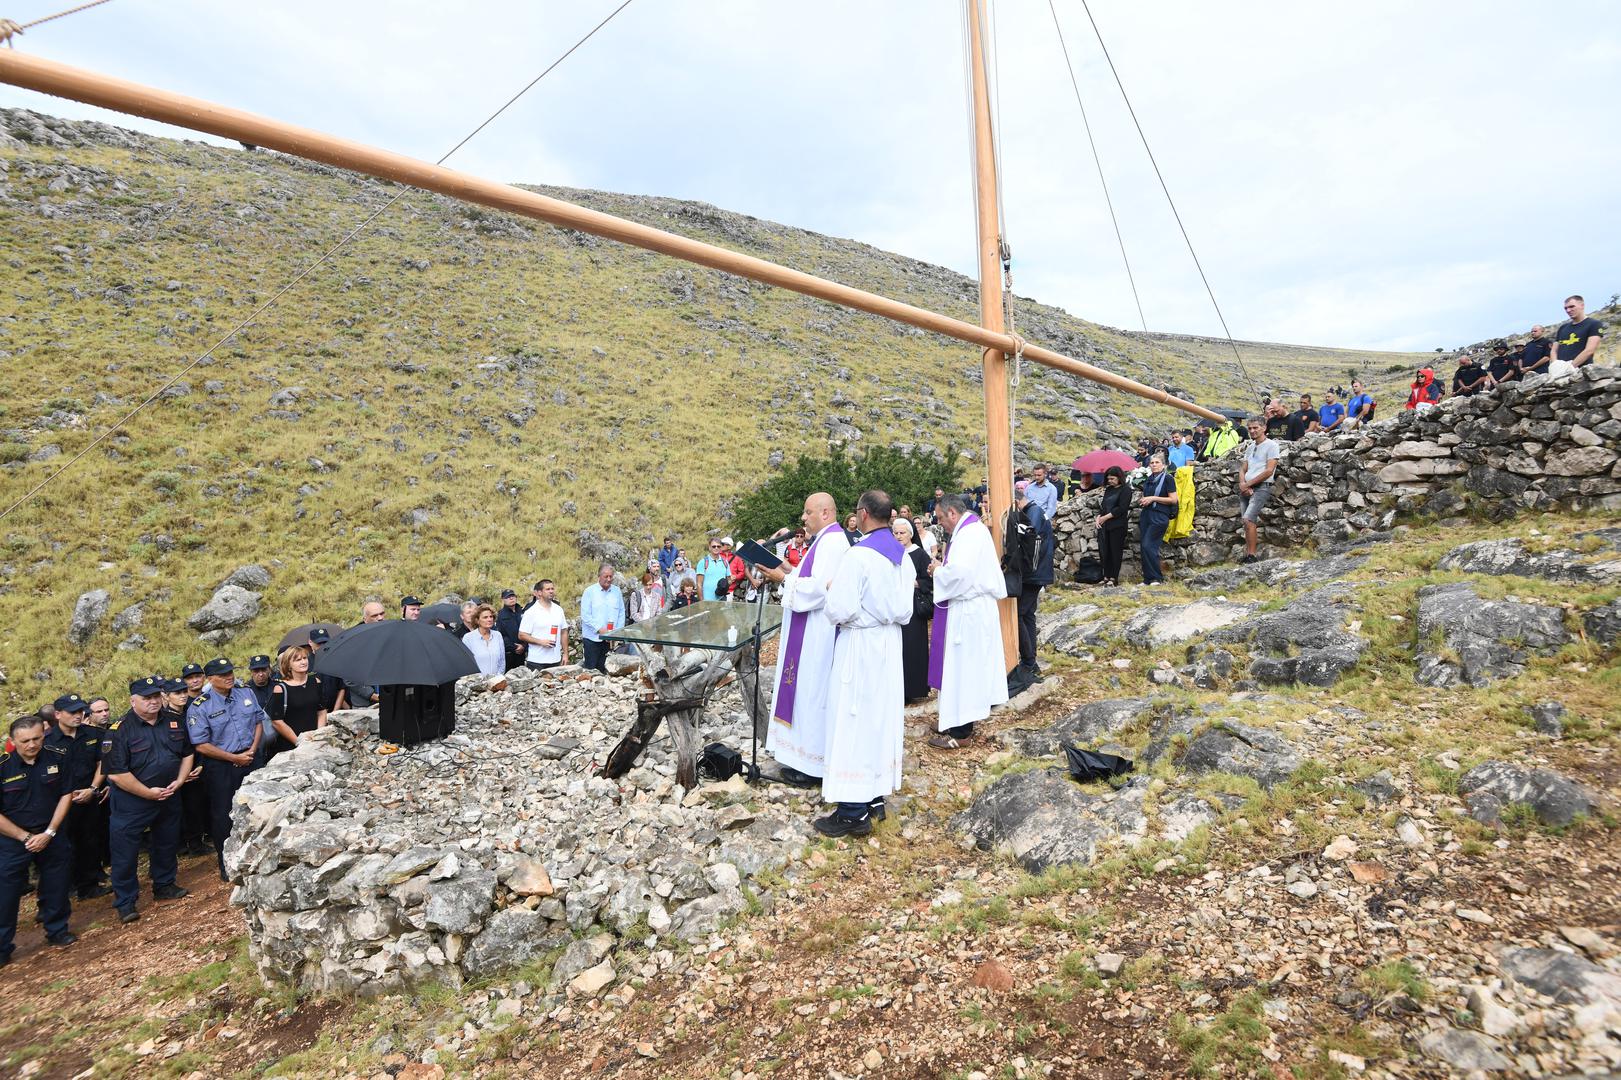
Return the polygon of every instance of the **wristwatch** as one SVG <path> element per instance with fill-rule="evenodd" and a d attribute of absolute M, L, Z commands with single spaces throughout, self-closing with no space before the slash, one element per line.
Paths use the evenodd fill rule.
<path fill-rule="evenodd" d="M 45 829 L 42 834 L 54 839 L 57 835 L 57 830 L 50 828 Z"/>

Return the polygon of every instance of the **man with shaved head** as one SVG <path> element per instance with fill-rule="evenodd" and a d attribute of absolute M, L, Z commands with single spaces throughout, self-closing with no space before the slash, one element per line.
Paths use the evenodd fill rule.
<path fill-rule="evenodd" d="M 825 714 L 836 629 L 824 611 L 828 587 L 851 544 L 839 525 L 837 508 L 831 495 L 819 491 L 806 497 L 801 520 L 810 544 L 797 566 L 763 570 L 769 580 L 783 584 L 782 601 L 787 621 L 783 627 L 766 749 L 780 765 L 783 780 L 796 786 L 819 786 L 826 771 L 827 729 Z"/>

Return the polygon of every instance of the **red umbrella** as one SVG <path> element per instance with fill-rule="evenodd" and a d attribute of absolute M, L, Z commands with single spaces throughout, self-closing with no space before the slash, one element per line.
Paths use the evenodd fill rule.
<path fill-rule="evenodd" d="M 1072 470 L 1088 473 L 1104 473 L 1111 467 L 1119 466 L 1123 471 L 1129 472 L 1139 467 L 1139 463 L 1131 456 L 1123 452 L 1110 450 L 1095 450 L 1075 459 L 1072 465 Z"/>

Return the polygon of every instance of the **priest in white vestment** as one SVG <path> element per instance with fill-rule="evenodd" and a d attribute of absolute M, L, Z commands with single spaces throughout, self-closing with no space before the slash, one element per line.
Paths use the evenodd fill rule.
<path fill-rule="evenodd" d="M 851 545 L 839 525 L 834 499 L 827 493 L 814 493 L 806 499 L 801 519 L 811 544 L 796 568 L 784 566 L 764 571 L 767 577 L 783 584 L 782 601 L 784 611 L 770 721 L 765 742 L 767 752 L 780 764 L 783 781 L 798 787 L 818 786 L 825 774 L 827 749 L 826 707 L 836 628 L 823 611 L 828 587 Z"/>
<path fill-rule="evenodd" d="M 823 799 L 838 804 L 835 812 L 812 823 L 819 833 L 830 836 L 868 835 L 874 818 L 883 819 L 885 797 L 900 786 L 903 752 L 904 681 L 901 628 L 911 617 L 916 570 L 890 529 L 893 504 L 883 491 L 864 492 L 857 503 L 857 526 L 865 537 L 847 552 L 827 592 L 824 609 L 827 618 L 838 627 L 827 702 L 827 768 L 823 782 Z"/>
<path fill-rule="evenodd" d="M 938 731 L 929 744 L 944 749 L 955 749 L 959 741 L 972 736 L 974 723 L 987 717 L 993 707 L 1008 701 L 1007 680 L 997 602 L 1006 597 L 1005 581 L 991 532 L 961 497 L 950 494 L 941 499 L 936 511 L 950 536 L 940 560 L 931 564 L 935 609 L 930 648 L 930 685 L 938 689 Z"/>

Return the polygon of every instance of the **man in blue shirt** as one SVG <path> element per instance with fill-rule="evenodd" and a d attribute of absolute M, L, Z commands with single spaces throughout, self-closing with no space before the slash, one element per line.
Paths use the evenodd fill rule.
<path fill-rule="evenodd" d="M 222 657 L 209 661 L 203 670 L 210 685 L 190 703 L 186 713 L 187 735 L 197 754 L 212 759 L 204 771 L 210 818 L 209 833 L 216 845 L 220 880 L 227 880 L 223 863 L 223 848 L 231 829 L 231 803 L 244 777 L 255 767 L 267 715 L 250 688 L 236 686 L 232 662 Z"/>
<path fill-rule="evenodd" d="M 1374 398 L 1366 392 L 1361 380 L 1353 380 L 1351 386 L 1353 393 L 1347 405 L 1347 416 L 1341 428 L 1348 430 L 1360 427 L 1372 421 L 1375 408 Z"/>
<path fill-rule="evenodd" d="M 1042 510 L 1043 515 L 1050 520 L 1056 511 L 1058 500 L 1057 487 L 1048 480 L 1047 467 L 1043 464 L 1035 464 L 1032 470 L 1033 479 L 1027 485 L 1026 494 L 1031 502 Z"/>
<path fill-rule="evenodd" d="M 1335 432 L 1339 430 L 1346 417 L 1346 407 L 1336 401 L 1336 391 L 1329 388 L 1325 393 L 1325 402 L 1319 409 L 1319 420 L 1320 430 L 1324 432 Z"/>
<path fill-rule="evenodd" d="M 1185 441 L 1182 431 L 1174 431 L 1171 436 L 1171 444 L 1167 452 L 1168 460 L 1173 471 L 1185 465 L 1191 464 L 1195 457 L 1195 452 L 1193 447 Z"/>
<path fill-rule="evenodd" d="M 606 673 L 605 659 L 610 647 L 599 635 L 623 627 L 625 621 L 625 605 L 622 593 L 614 585 L 614 569 L 611 564 L 603 563 L 599 568 L 597 584 L 587 588 L 581 596 L 580 615 L 585 667 Z"/>
<path fill-rule="evenodd" d="M 662 576 L 666 581 L 672 572 L 679 553 L 672 536 L 666 536 L 658 554 L 658 562 Z"/>
<path fill-rule="evenodd" d="M 0 754 L 0 968 L 10 963 L 20 899 L 27 886 L 30 865 L 38 865 L 40 877 L 38 911 L 50 944 L 61 947 L 73 944 L 78 938 L 67 928 L 72 906 L 69 899 L 70 841 L 56 838 L 71 805 L 64 772 L 66 756 L 60 748 L 46 748 L 44 722 L 35 714 L 16 719 L 9 727 L 13 752 Z"/>

